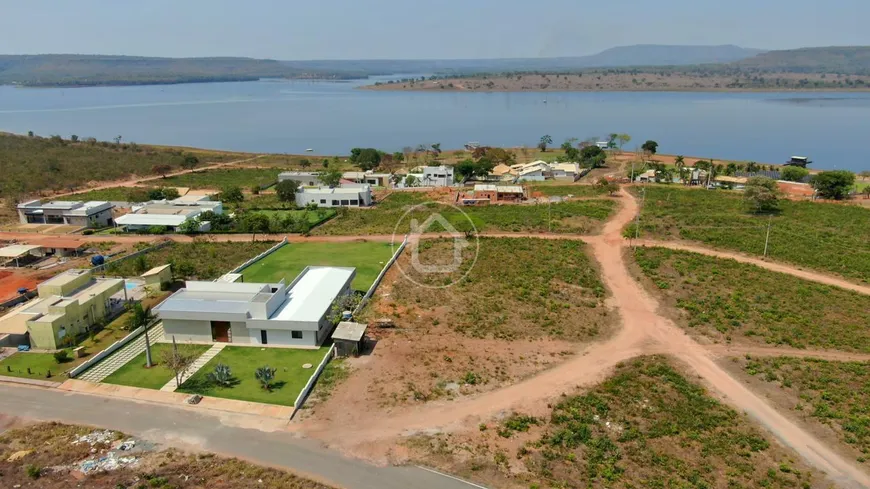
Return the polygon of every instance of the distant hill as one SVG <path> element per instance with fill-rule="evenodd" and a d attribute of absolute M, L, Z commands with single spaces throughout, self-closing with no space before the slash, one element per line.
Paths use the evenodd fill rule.
<path fill-rule="evenodd" d="M 805 73 L 834 73 L 864 75 L 870 75 L 870 46 L 846 46 L 844 47 L 821 47 L 774 51 L 763 53 L 753 57 L 735 62 L 732 66 L 744 69 Z"/>
<path fill-rule="evenodd" d="M 727 63 L 746 59 L 765 52 L 759 49 L 745 48 L 732 45 L 708 46 L 652 45 L 634 45 L 608 49 L 596 55 L 576 58 L 577 62 L 585 67 L 615 67 L 638 66 L 676 66 L 715 63 Z"/>

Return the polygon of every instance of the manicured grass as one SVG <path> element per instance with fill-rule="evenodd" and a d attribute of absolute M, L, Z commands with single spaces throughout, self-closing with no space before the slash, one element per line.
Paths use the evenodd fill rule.
<path fill-rule="evenodd" d="M 400 235 L 409 232 L 412 218 L 423 224 L 434 213 L 439 214 L 457 229 L 463 231 L 469 227 L 468 218 L 478 231 L 530 232 L 589 233 L 596 229 L 613 211 L 615 203 L 608 199 L 547 204 L 501 205 L 462 208 L 462 213 L 449 206 L 430 204 L 406 214 L 410 207 L 426 201 L 424 193 L 396 192 L 372 209 L 349 209 L 339 212 L 336 218 L 314 230 L 312 234 L 345 235 L 388 234 L 396 233 Z M 440 232 L 444 228 L 436 223 L 428 229 L 432 232 Z"/>
<path fill-rule="evenodd" d="M 738 413 L 707 394 L 704 388 L 683 376 L 663 357 L 644 357 L 619 366 L 611 377 L 586 393 L 564 397 L 555 405 L 548 420 L 515 414 L 507 418 L 497 430 L 502 437 L 523 437 L 529 440 L 516 454 L 502 452 L 502 457 L 520 459 L 529 471 L 524 477 L 536 487 L 581 487 L 688 488 L 827 487 L 821 475 L 810 469 L 793 453 L 769 442 L 764 432 L 753 425 L 748 417 Z"/>
<path fill-rule="evenodd" d="M 735 359 L 748 374 L 786 394 L 786 396 L 769 396 L 782 408 L 809 422 L 822 424 L 834 431 L 839 439 L 861 453 L 858 460 L 865 463 L 870 456 L 870 386 L 870 362 L 836 362 L 813 359 L 780 357 L 776 358 L 743 358 Z"/>
<path fill-rule="evenodd" d="M 144 255 L 146 263 L 142 264 L 137 258 L 129 259 L 112 266 L 107 267 L 106 275 L 128 277 L 137 276 L 153 267 L 168 264 L 172 265 L 173 274 L 177 277 L 204 280 L 211 280 L 219 277 L 251 258 L 275 245 L 275 242 L 258 241 L 254 242 L 213 242 L 195 241 L 191 243 L 174 243 Z"/>
<path fill-rule="evenodd" d="M 0 375 L 6 376 L 53 381 L 63 381 L 64 377 L 60 375 L 66 370 L 76 365 L 72 362 L 66 362 L 59 365 L 51 353 L 23 352 L 17 352 L 8 357 L 0 362 Z M 46 374 L 50 372 L 52 377 L 48 378 Z M 31 369 L 31 373 L 26 372 L 29 367 Z"/>
<path fill-rule="evenodd" d="M 641 220 L 641 237 L 663 239 L 682 239 L 702 242 L 717 247 L 758 255 L 763 253 L 768 223 L 771 227 L 768 255 L 774 259 L 806 267 L 835 273 L 854 280 L 870 282 L 870 210 L 857 206 L 784 200 L 780 202 L 781 212 L 773 217 L 755 215 L 747 211 L 740 192 L 718 190 L 688 189 L 678 186 L 648 185 Z M 639 186 L 630 190 L 637 195 L 640 191 Z"/>
<path fill-rule="evenodd" d="M 351 287 L 357 290 L 367 291 L 394 252 L 390 243 L 361 241 L 341 243 L 290 243 L 245 269 L 243 273 L 245 282 L 254 282 L 275 283 L 285 278 L 288 283 L 301 273 L 306 266 L 329 266 L 356 267 L 356 275 Z"/>
<path fill-rule="evenodd" d="M 152 347 L 152 360 L 156 365 L 149 369 L 145 367 L 146 355 L 144 351 L 106 378 L 103 382 L 113 384 L 144 388 L 160 389 L 174 377 L 174 372 L 161 364 L 161 356 L 163 351 L 171 351 L 173 346 L 167 343 L 154 343 Z M 209 345 L 177 344 L 179 351 L 186 351 L 201 354 L 209 349 Z"/>
<path fill-rule="evenodd" d="M 430 311 L 446 311 L 439 321 L 459 332 L 472 337 L 489 337 L 508 340 L 545 337 L 581 341 L 600 335 L 609 322 L 604 304 L 605 290 L 596 270 L 587 256 L 585 243 L 572 240 L 549 240 L 529 238 L 480 238 L 479 256 L 474 260 L 475 246 L 464 249 L 459 270 L 449 273 L 420 273 L 410 264 L 411 248 L 406 249 L 395 266 L 402 271 L 393 284 L 389 297 L 378 297 L 376 308 L 381 311 L 396 311 L 394 316 L 406 322 L 416 323 L 418 314 L 429 316 Z M 448 264 L 453 262 L 454 240 L 422 240 L 418 252 L 422 264 Z M 431 318 L 416 326 L 422 329 L 431 325 Z M 402 314 L 397 311 L 419 308 L 422 313 L 412 310 Z M 430 288 L 448 284 L 454 285 L 444 288 Z"/>
<path fill-rule="evenodd" d="M 237 186 L 246 190 L 255 185 L 264 186 L 276 184 L 280 169 L 239 168 L 234 169 L 222 169 L 206 170 L 175 176 L 160 180 L 161 185 L 167 186 L 184 187 L 199 189 L 221 189 L 228 186 Z"/>
<path fill-rule="evenodd" d="M 648 280 L 647 285 L 685 313 L 678 322 L 689 329 L 718 341 L 737 341 L 791 346 L 797 348 L 822 348 L 849 351 L 870 352 L 870 297 L 854 292 L 811 282 L 751 265 L 688 252 L 656 248 L 637 248 L 634 258 Z"/>
<path fill-rule="evenodd" d="M 312 350 L 278 348 L 236 347 L 229 346 L 225 348 L 198 372 L 182 384 L 178 391 L 194 394 L 246 401 L 291 406 L 325 355 L 328 348 Z M 235 379 L 234 385 L 230 387 L 219 386 L 208 380 L 208 376 L 219 363 L 229 366 Z M 265 390 L 253 375 L 256 369 L 266 365 L 277 369 L 275 383 L 271 391 Z M 313 365 L 309 370 L 301 367 L 306 363 Z"/>

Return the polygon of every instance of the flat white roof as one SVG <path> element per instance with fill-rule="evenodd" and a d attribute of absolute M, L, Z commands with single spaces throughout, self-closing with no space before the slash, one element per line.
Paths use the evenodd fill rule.
<path fill-rule="evenodd" d="M 0 248 L 0 257 L 7 258 L 16 258 L 25 255 L 31 251 L 42 248 L 41 246 L 33 245 L 12 245 Z"/>
<path fill-rule="evenodd" d="M 165 269 L 171 266 L 169 265 L 171 264 L 166 264 L 164 265 L 155 267 L 147 271 L 140 276 L 144 277 L 158 274 Z"/>
<path fill-rule="evenodd" d="M 331 306 L 334 299 L 355 274 L 355 269 L 351 268 L 325 267 L 309 267 L 302 277 L 298 279 L 288 293 L 288 298 L 269 319 L 283 321 L 318 322 Z"/>
<path fill-rule="evenodd" d="M 120 225 L 135 225 L 158 226 L 179 226 L 189 218 L 185 215 L 159 214 L 126 214 L 115 219 L 115 222 Z"/>
<path fill-rule="evenodd" d="M 369 186 L 362 184 L 358 187 L 340 187 L 336 188 L 322 187 L 307 187 L 300 189 L 300 193 L 317 194 L 352 194 L 357 195 L 361 192 L 369 191 Z"/>

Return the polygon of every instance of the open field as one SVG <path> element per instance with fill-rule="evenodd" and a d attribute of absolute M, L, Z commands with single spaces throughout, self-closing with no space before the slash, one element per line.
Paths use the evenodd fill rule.
<path fill-rule="evenodd" d="M 132 143 L 117 144 L 106 142 L 73 142 L 56 138 L 29 137 L 0 133 L 0 173 L 3 177 L 0 181 L 0 196 L 31 195 L 41 191 L 70 191 L 96 181 L 107 182 L 137 175 L 150 176 L 152 166 L 166 164 L 177 170 L 185 155 L 189 154 L 198 157 L 201 165 L 235 160 L 245 155 L 237 153 L 174 148 L 162 148 Z"/>
<path fill-rule="evenodd" d="M 151 347 L 153 365 L 150 369 L 145 367 L 146 361 L 146 355 L 144 351 L 103 380 L 105 383 L 152 389 L 160 389 L 174 377 L 173 371 L 163 365 L 161 358 L 162 352 L 172 350 L 173 345 L 169 343 L 153 343 Z M 190 344 L 177 344 L 179 350 L 198 354 L 202 354 L 210 348 L 206 345 Z"/>
<path fill-rule="evenodd" d="M 289 243 L 268 256 L 246 268 L 243 272 L 245 282 L 275 283 L 284 278 L 289 284 L 307 266 L 333 266 L 356 267 L 356 274 L 352 286 L 355 290 L 367 291 L 394 252 L 390 243 L 359 241 L 343 243 Z"/>
<path fill-rule="evenodd" d="M 733 358 L 726 367 L 735 371 L 748 382 L 753 389 L 764 394 L 776 407 L 800 419 L 815 431 L 819 436 L 837 443 L 859 462 L 867 463 L 870 458 L 870 384 L 870 365 L 866 362 L 841 362 L 804 358 L 782 357 L 746 357 Z"/>
<path fill-rule="evenodd" d="M 254 186 L 259 186 L 263 188 L 276 184 L 280 170 L 276 169 L 246 168 L 238 168 L 226 169 L 225 168 L 199 171 L 170 177 L 164 179 L 156 180 L 162 186 L 186 187 L 196 189 L 213 189 L 218 190 L 230 186 L 237 186 L 247 190 Z"/>
<path fill-rule="evenodd" d="M 649 290 L 662 298 L 664 303 L 680 311 L 675 321 L 693 333 L 718 342 L 783 345 L 799 348 L 832 349 L 845 351 L 870 352 L 870 297 L 854 292 L 811 282 L 751 265 L 688 252 L 657 248 L 638 248 L 634 253 L 634 260 L 645 277 L 642 281 Z"/>
<path fill-rule="evenodd" d="M 92 427 L 67 425 L 52 422 L 28 424 L 15 420 L 5 420 L 14 427 L 0 435 L 0 470 L 4 487 L 28 487 L 44 489 L 67 489 L 73 487 L 86 487 L 90 489 L 148 488 L 179 489 L 199 489 L 207 481 L 209 487 L 224 489 L 247 489 L 253 487 L 268 489 L 330 489 L 328 486 L 279 470 L 255 465 L 235 459 L 224 458 L 207 453 L 190 454 L 156 445 L 156 440 L 145 440 L 116 432 L 108 432 L 107 443 L 72 443 L 78 438 L 96 432 Z M 115 452 L 119 456 L 134 456 L 139 460 L 136 465 L 109 471 L 93 471 L 86 475 L 76 470 L 81 462 L 104 456 L 104 451 L 112 448 L 113 442 L 136 439 L 136 452 Z M 17 454 L 15 458 L 9 459 L 11 454 Z"/>
<path fill-rule="evenodd" d="M 304 217 L 310 225 L 314 226 L 328 220 L 336 215 L 336 211 L 332 209 L 323 208 L 311 211 L 307 210 L 262 210 L 250 211 L 267 216 L 271 219 L 276 218 L 285 218 L 289 216 L 295 220 L 299 220 Z"/>
<path fill-rule="evenodd" d="M 282 348 L 234 347 L 230 346 L 225 348 L 199 371 L 183 383 L 177 391 L 195 394 L 254 402 L 292 406 L 299 394 L 326 353 L 327 347 L 313 350 Z M 231 386 L 224 387 L 209 381 L 208 376 L 219 363 L 229 366 L 234 378 Z M 267 366 L 278 369 L 271 390 L 264 389 L 254 375 L 256 368 Z M 303 364 L 311 364 L 312 368 L 304 369 Z"/>
<path fill-rule="evenodd" d="M 529 191 L 533 196 L 539 194 L 546 196 L 566 196 L 570 195 L 574 197 L 590 197 L 603 196 L 608 193 L 599 187 L 594 185 L 567 185 L 557 182 L 552 184 L 533 184 L 529 185 Z"/>
<path fill-rule="evenodd" d="M 852 279 L 865 282 L 870 281 L 870 225 L 870 210 L 858 206 L 781 200 L 781 212 L 773 217 L 755 215 L 748 212 L 742 202 L 742 193 L 718 190 L 688 189 L 677 186 L 649 185 L 644 187 L 646 195 L 641 217 L 641 237 L 656 239 L 680 239 L 702 242 L 712 246 L 757 255 L 763 254 L 768 221 L 771 225 L 768 256 L 776 260 L 822 271 L 827 271 Z M 631 191 L 637 196 L 642 189 L 632 186 Z"/>
<path fill-rule="evenodd" d="M 426 201 L 426 194 L 421 192 L 395 192 L 372 209 L 365 209 L 340 211 L 336 218 L 314 230 L 313 234 L 336 235 L 392 234 L 403 235 L 409 232 L 412 218 L 423 224 L 433 213 L 438 213 L 457 229 L 462 230 L 470 227 L 466 214 L 478 231 L 545 232 L 549 229 L 558 233 L 590 233 L 597 229 L 615 208 L 615 203 L 609 199 L 548 204 L 499 205 L 463 208 L 464 215 L 450 206 L 429 203 L 408 213 L 407 210 Z M 434 222 L 428 231 L 439 232 L 444 228 Z"/>
<path fill-rule="evenodd" d="M 151 268 L 165 264 L 171 264 L 173 273 L 177 277 L 188 279 L 211 280 L 219 277 L 249 259 L 275 245 L 274 242 L 259 241 L 251 242 L 212 242 L 203 240 L 190 243 L 174 243 L 143 255 L 144 261 L 137 258 L 128 259 L 117 264 L 107 267 L 105 274 L 110 276 L 131 277 L 140 275 Z"/>
<path fill-rule="evenodd" d="M 141 194 L 146 193 L 154 187 L 114 187 L 110 188 L 91 190 L 65 197 L 65 199 L 72 199 L 82 201 L 114 201 L 127 202 L 137 200 L 136 194 Z"/>
<path fill-rule="evenodd" d="M 513 413 L 494 423 L 482 424 L 477 432 L 454 435 L 421 436 L 407 443 L 419 459 L 461 475 L 484 477 L 492 481 L 491 487 L 588 488 L 624 487 L 629 488 L 759 488 L 830 488 L 822 474 L 811 469 L 794 453 L 773 441 L 746 416 L 738 413 L 716 400 L 664 356 L 643 357 L 621 364 L 607 380 L 585 392 L 563 395 L 546 418 Z"/>
<path fill-rule="evenodd" d="M 818 73 L 781 72 L 777 73 L 721 73 L 705 74 L 680 71 L 673 72 L 666 68 L 649 70 L 622 68 L 603 70 L 588 70 L 581 73 L 532 74 L 528 73 L 503 74 L 486 74 L 464 77 L 446 77 L 441 79 L 409 82 L 380 83 L 363 87 L 372 90 L 401 91 L 433 91 L 511 92 L 530 91 L 538 92 L 565 91 L 778 91 L 809 90 L 870 91 L 870 76 L 847 76 Z"/>

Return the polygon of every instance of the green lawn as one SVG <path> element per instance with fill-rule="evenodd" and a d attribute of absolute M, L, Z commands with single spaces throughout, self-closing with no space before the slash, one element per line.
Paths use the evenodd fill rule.
<path fill-rule="evenodd" d="M 198 372 L 185 382 L 178 391 L 187 393 L 246 401 L 291 406 L 323 358 L 328 349 L 322 348 L 315 350 L 245 347 L 236 347 L 228 346 Z M 217 364 L 224 364 L 230 367 L 235 383 L 232 387 L 224 387 L 216 385 L 208 380 L 208 376 Z M 267 365 L 277 369 L 275 384 L 271 391 L 264 390 L 253 374 L 256 369 Z M 313 368 L 305 369 L 301 366 L 306 363 L 311 364 Z"/>
<path fill-rule="evenodd" d="M 105 383 L 153 389 L 160 389 L 173 378 L 174 373 L 160 364 L 161 352 L 171 350 L 172 345 L 167 343 L 157 343 L 152 345 L 152 360 L 156 365 L 149 369 L 145 367 L 145 355 L 144 351 L 105 379 Z M 211 348 L 207 345 L 178 344 L 178 348 L 182 351 L 188 351 L 201 354 Z"/>
<path fill-rule="evenodd" d="M 689 189 L 671 185 L 649 185 L 644 187 L 646 192 L 645 203 L 641 217 L 641 238 L 680 239 L 702 242 L 712 246 L 757 255 L 763 254 L 768 223 L 771 223 L 768 255 L 774 259 L 806 267 L 835 273 L 854 280 L 870 282 L 870 210 L 859 206 L 784 200 L 780 201 L 780 212 L 772 217 L 755 215 L 747 211 L 741 192 L 717 190 Z M 630 189 L 636 196 L 641 190 L 638 186 Z"/>
<path fill-rule="evenodd" d="M 255 282 L 274 283 L 285 277 L 288 283 L 299 274 L 307 266 L 339 266 L 356 268 L 356 276 L 352 284 L 353 289 L 367 291 L 394 252 L 390 243 L 358 241 L 343 243 L 289 243 L 275 252 L 247 268 L 243 272 L 245 282 Z"/>
<path fill-rule="evenodd" d="M 58 364 L 51 353 L 22 352 L 18 352 L 5 359 L 0 362 L 0 375 L 33 379 L 48 380 L 54 380 L 67 369 L 72 368 L 75 364 L 72 362 L 67 362 L 62 364 Z M 53 376 L 50 378 L 46 377 L 48 372 Z M 26 372 L 29 367 L 31 369 L 31 373 Z M 59 381 L 64 381 L 61 376 Z"/>

